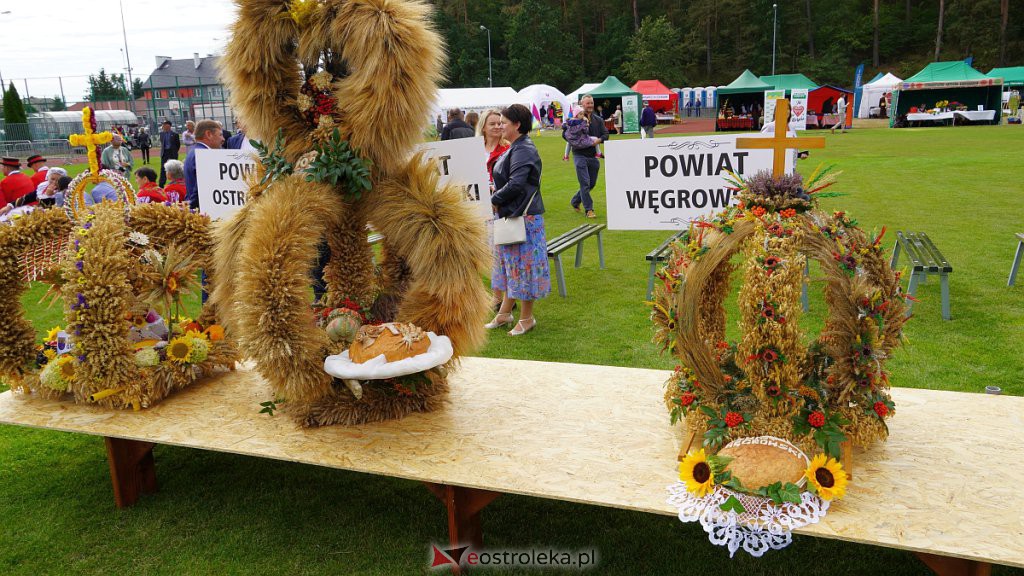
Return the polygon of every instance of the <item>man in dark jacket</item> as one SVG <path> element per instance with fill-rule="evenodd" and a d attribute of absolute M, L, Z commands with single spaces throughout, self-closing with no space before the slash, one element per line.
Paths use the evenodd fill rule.
<path fill-rule="evenodd" d="M 166 183 L 166 176 L 165 165 L 167 161 L 178 159 L 180 148 L 180 136 L 172 129 L 170 120 L 165 120 L 161 126 L 160 138 L 161 144 L 160 169 L 160 173 L 158 185 L 162 188 Z"/>
<path fill-rule="evenodd" d="M 460 109 L 456 108 L 449 111 L 448 116 L 448 123 L 443 127 L 440 138 L 442 141 L 454 139 L 469 138 L 475 136 L 475 131 L 463 119 L 463 115 Z"/>
<path fill-rule="evenodd" d="M 657 117 L 649 102 L 645 102 L 645 104 L 641 114 L 640 125 L 644 132 L 647 138 L 654 138 L 654 129 L 657 123 Z"/>
<path fill-rule="evenodd" d="M 588 218 L 596 218 L 591 193 L 597 182 L 600 168 L 600 162 L 597 156 L 597 150 L 596 145 L 588 148 L 573 149 L 573 157 L 578 181 L 580 188 L 570 201 L 573 209 L 579 212 L 581 204 Z M 609 134 L 602 117 L 594 111 L 594 105 L 593 96 L 586 95 L 579 101 L 589 122 L 589 134 L 603 142 L 607 141 Z M 563 138 L 565 138 L 565 124 L 563 124 Z"/>

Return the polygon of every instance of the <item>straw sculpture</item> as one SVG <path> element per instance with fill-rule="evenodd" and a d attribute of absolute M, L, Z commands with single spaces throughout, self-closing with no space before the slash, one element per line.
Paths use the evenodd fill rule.
<path fill-rule="evenodd" d="M 220 280 L 211 297 L 248 354 L 296 420 L 307 426 L 356 423 L 400 418 L 411 412 L 433 410 L 446 394 L 444 368 L 418 375 L 414 380 L 373 381 L 358 390 L 332 378 L 322 370 L 325 356 L 342 351 L 345 343 L 327 337 L 320 318 L 356 318 L 371 322 L 399 320 L 450 337 L 457 357 L 482 345 L 489 299 L 479 277 L 490 265 L 484 227 L 453 186 L 439 186 L 437 166 L 412 153 L 441 77 L 444 44 L 431 27 L 429 4 L 412 0 L 238 0 L 239 16 L 221 65 L 234 108 L 245 120 L 249 135 L 262 143 L 259 166 L 246 207 L 218 229 L 215 266 Z M 309 271 L 326 246 L 331 257 L 323 272 L 327 295 L 316 303 L 311 299 Z M 368 224 L 384 236 L 379 271 L 367 240 Z"/>

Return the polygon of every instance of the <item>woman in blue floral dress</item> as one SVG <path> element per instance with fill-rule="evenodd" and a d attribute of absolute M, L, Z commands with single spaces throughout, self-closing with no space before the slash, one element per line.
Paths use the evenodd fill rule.
<path fill-rule="evenodd" d="M 490 198 L 499 218 L 525 215 L 526 241 L 520 244 L 497 246 L 491 282 L 493 290 L 504 290 L 504 297 L 497 315 L 486 327 L 491 329 L 513 324 L 513 301 L 520 300 L 520 319 L 509 333 L 513 336 L 522 335 L 534 328 L 537 322 L 533 314 L 533 302 L 550 294 L 550 270 L 547 256 L 546 239 L 543 216 L 544 208 L 540 187 L 542 163 L 536 147 L 528 135 L 532 128 L 533 118 L 529 110 L 523 105 L 515 104 L 501 111 L 504 136 L 512 145 L 496 162 L 493 171 L 495 191 Z"/>

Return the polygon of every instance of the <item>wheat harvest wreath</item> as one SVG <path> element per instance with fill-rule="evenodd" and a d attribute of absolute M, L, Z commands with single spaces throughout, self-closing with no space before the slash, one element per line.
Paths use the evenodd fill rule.
<path fill-rule="evenodd" d="M 845 493 L 849 476 L 842 463 L 851 445 L 865 446 L 888 437 L 886 422 L 894 413 L 885 363 L 901 341 L 906 309 L 898 277 L 882 254 L 882 233 L 870 237 L 844 212 L 823 213 L 816 204 L 838 175 L 821 166 L 805 180 L 798 174 L 777 177 L 764 171 L 746 180 L 735 177 L 731 182 L 741 202 L 710 219 L 698 221 L 675 244 L 651 304 L 656 343 L 681 361 L 666 384 L 665 401 L 673 423 L 684 421 L 689 434 L 680 462 L 680 482 L 669 489 L 684 521 L 700 521 L 713 542 L 727 546 L 731 553 L 741 548 L 756 556 L 789 543 L 792 529 L 818 520 L 827 511 L 829 503 Z M 827 313 L 821 333 L 809 342 L 800 326 L 802 282 L 808 260 L 817 262 L 824 276 Z M 740 340 L 727 341 L 724 300 L 731 291 L 731 276 L 740 267 L 745 280 L 738 293 Z"/>

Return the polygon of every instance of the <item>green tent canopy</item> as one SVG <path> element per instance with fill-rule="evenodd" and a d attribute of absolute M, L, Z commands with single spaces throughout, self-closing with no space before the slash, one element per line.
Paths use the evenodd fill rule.
<path fill-rule="evenodd" d="M 633 90 L 614 76 L 608 76 L 602 83 L 588 92 L 595 100 L 595 105 L 602 105 L 605 101 L 609 101 L 609 108 L 605 110 L 605 119 L 611 116 L 615 105 L 621 102 L 623 117 L 623 128 L 625 133 L 632 133 L 639 132 L 639 117 L 641 106 L 641 94 Z"/>
<path fill-rule="evenodd" d="M 802 89 L 813 90 L 819 87 L 818 85 L 803 74 L 797 73 L 795 74 L 785 74 L 761 76 L 760 80 L 766 84 L 773 85 L 776 90 L 785 89 L 788 97 L 793 89 Z"/>
<path fill-rule="evenodd" d="M 623 83 L 615 76 L 608 76 L 604 81 L 595 88 L 588 92 L 596 99 L 607 97 L 620 97 L 630 95 L 640 95 Z"/>
<path fill-rule="evenodd" d="M 1024 66 L 1017 67 L 997 68 L 992 69 L 987 75 L 990 78 L 1002 78 L 1004 86 L 1017 87 L 1024 86 Z"/>
<path fill-rule="evenodd" d="M 766 83 L 761 80 L 748 69 L 728 85 L 718 89 L 717 93 L 719 96 L 726 95 L 762 92 L 773 89 L 774 85 Z"/>
<path fill-rule="evenodd" d="M 892 111 L 890 118 L 890 126 L 899 117 L 909 112 L 912 107 L 928 109 L 940 101 L 957 102 L 966 106 L 968 110 L 976 110 L 979 106 L 986 110 L 995 110 L 994 123 L 998 124 L 1001 111 L 1001 100 L 1003 79 L 986 75 L 971 67 L 964 61 L 930 63 L 915 75 L 896 85 L 893 92 Z"/>
<path fill-rule="evenodd" d="M 950 62 L 937 62 L 931 63 L 912 77 L 906 79 L 903 83 L 958 82 L 962 81 L 989 80 L 988 76 L 973 68 L 964 61 L 954 61 Z"/>

